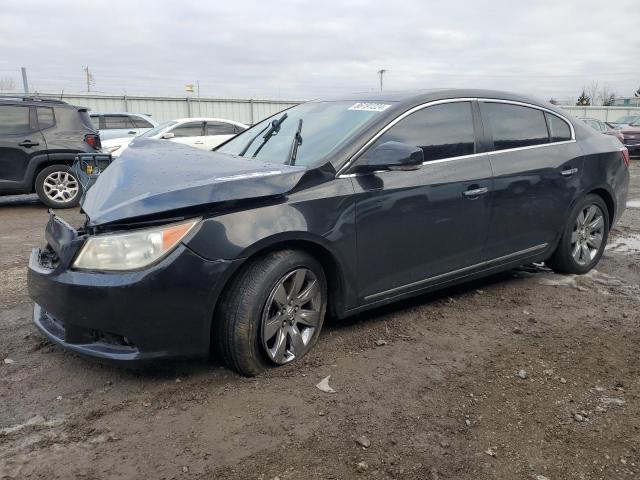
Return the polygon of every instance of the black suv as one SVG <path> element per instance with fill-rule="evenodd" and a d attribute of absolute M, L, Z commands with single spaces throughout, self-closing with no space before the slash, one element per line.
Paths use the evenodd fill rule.
<path fill-rule="evenodd" d="M 77 153 L 91 153 L 100 151 L 101 146 L 98 134 L 92 125 L 86 108 L 70 105 L 62 101 L 40 98 L 0 98 L 0 195 L 31 193 L 35 191 L 44 204 L 53 208 L 66 208 L 76 206 L 81 195 L 81 186 L 77 179 L 69 169 Z"/>

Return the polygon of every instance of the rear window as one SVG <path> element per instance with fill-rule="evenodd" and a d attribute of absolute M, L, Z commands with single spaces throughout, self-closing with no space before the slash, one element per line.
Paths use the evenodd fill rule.
<path fill-rule="evenodd" d="M 552 142 L 568 141 L 571 140 L 571 133 L 569 125 L 563 120 L 555 115 L 545 112 L 546 117 L 549 130 L 549 134 Z M 600 123 L 601 122 L 593 121 L 595 125 L 591 125 L 598 130 L 603 130 Z"/>
<path fill-rule="evenodd" d="M 508 104 L 487 102 L 482 104 L 483 117 L 486 117 L 492 131 L 495 150 L 500 150 L 544 144 L 549 142 L 549 137 L 543 111 L 523 106 Z"/>
<path fill-rule="evenodd" d="M 38 125 L 40 129 L 44 129 L 52 127 L 55 125 L 55 119 L 54 112 L 53 108 L 43 107 L 37 107 L 37 111 Z"/>
<path fill-rule="evenodd" d="M 29 107 L 4 105 L 0 107 L 0 134 L 19 134 L 31 131 L 29 117 Z"/>

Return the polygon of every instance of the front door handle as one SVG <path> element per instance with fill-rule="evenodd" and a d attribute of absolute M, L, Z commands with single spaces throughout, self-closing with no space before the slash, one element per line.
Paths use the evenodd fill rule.
<path fill-rule="evenodd" d="M 195 141 L 194 144 L 204 144 L 204 142 L 202 141 Z"/>
<path fill-rule="evenodd" d="M 138 132 L 135 131 L 129 131 L 128 134 L 134 135 Z"/>
<path fill-rule="evenodd" d="M 568 168 L 570 169 L 566 169 L 561 172 L 561 175 L 566 176 L 570 176 L 575 174 L 578 172 L 578 168 Z"/>
<path fill-rule="evenodd" d="M 18 145 L 23 147 L 28 148 L 35 146 L 37 146 L 40 144 L 37 142 L 33 142 L 30 140 L 25 140 L 25 141 L 18 143 Z"/>
<path fill-rule="evenodd" d="M 481 187 L 479 188 L 471 189 L 463 192 L 463 195 L 469 198 L 477 197 L 484 194 L 488 193 L 489 189 L 486 187 Z"/>

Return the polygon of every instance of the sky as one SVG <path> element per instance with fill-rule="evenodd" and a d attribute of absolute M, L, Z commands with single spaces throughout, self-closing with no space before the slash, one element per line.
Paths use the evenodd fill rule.
<path fill-rule="evenodd" d="M 590 0 L 422 0 L 352 1 L 236 0 L 232 1 L 0 0 L 0 79 L 13 78 L 17 87 L 21 87 L 20 67 L 26 67 L 32 92 L 86 92 L 84 67 L 88 65 L 93 78 L 92 92 L 186 96 L 185 85 L 199 82 L 201 97 L 308 99 L 380 90 L 378 70 L 385 69 L 383 89 L 396 90 L 452 87 L 493 88 L 554 99 L 576 98 L 584 86 L 595 82 L 624 97 L 640 88 L 640 21 L 639 0 L 594 1 Z"/>

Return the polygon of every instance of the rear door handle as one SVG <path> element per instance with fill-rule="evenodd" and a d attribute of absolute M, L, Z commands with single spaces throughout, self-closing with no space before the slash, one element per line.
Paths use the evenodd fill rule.
<path fill-rule="evenodd" d="M 566 169 L 561 172 L 561 175 L 566 176 L 570 176 L 575 174 L 578 172 L 578 168 L 568 168 L 570 169 Z"/>
<path fill-rule="evenodd" d="M 468 190 L 463 192 L 463 195 L 467 197 L 477 197 L 484 194 L 488 193 L 489 189 L 486 187 L 480 187 L 482 188 L 477 188 Z"/>
<path fill-rule="evenodd" d="M 138 132 L 134 131 L 129 131 L 128 134 L 130 134 L 134 135 Z"/>
<path fill-rule="evenodd" d="M 195 141 L 194 144 L 204 144 L 204 142 L 202 141 Z"/>
<path fill-rule="evenodd" d="M 35 146 L 37 146 L 40 144 L 37 142 L 33 142 L 30 140 L 25 140 L 25 141 L 18 143 L 18 145 L 23 147 L 28 148 Z"/>

